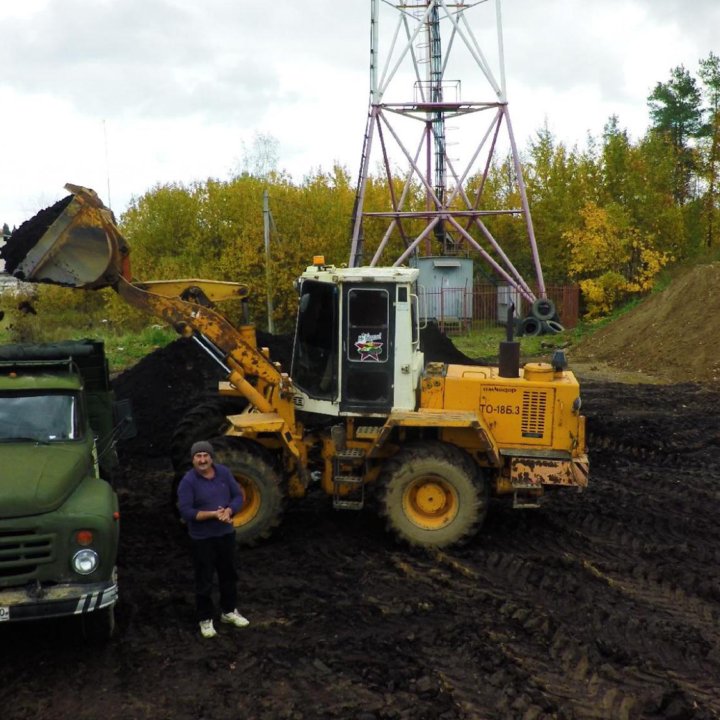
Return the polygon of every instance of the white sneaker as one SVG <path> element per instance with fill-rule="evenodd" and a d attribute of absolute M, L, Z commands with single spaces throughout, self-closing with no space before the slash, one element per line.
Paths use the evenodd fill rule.
<path fill-rule="evenodd" d="M 229 613 L 225 613 L 221 614 L 220 619 L 221 622 L 233 625 L 237 627 L 245 627 L 249 625 L 249 621 L 236 610 L 236 609 Z"/>
<path fill-rule="evenodd" d="M 216 637 L 217 633 L 214 627 L 212 619 L 205 620 L 201 620 L 199 624 L 201 633 L 204 638 L 209 638 Z"/>

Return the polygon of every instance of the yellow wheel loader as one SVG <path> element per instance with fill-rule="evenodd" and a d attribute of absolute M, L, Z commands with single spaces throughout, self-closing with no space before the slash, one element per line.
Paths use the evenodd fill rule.
<path fill-rule="evenodd" d="M 513 341 L 510 321 L 497 368 L 424 362 L 418 308 L 418 270 L 404 267 L 336 268 L 319 257 L 298 278 L 299 303 L 291 366 L 282 369 L 257 342 L 254 325 L 232 326 L 215 308 L 215 301 L 248 296 L 242 284 L 199 280 L 138 282 L 130 275 L 129 250 L 111 215 L 93 191 L 69 184 L 70 199 L 58 204 L 56 216 L 34 226 L 32 219 L 10 238 L 4 252 L 11 271 L 22 279 L 89 289 L 110 286 L 127 302 L 171 324 L 181 336 L 191 337 L 223 367 L 227 379 L 219 384 L 219 397 L 243 398 L 243 409 L 226 415 L 216 409 L 198 409 L 182 426 L 178 447 L 208 436 L 217 447 L 219 461 L 230 466 L 245 493 L 245 506 L 235 519 L 237 542 L 251 544 L 268 536 L 280 521 L 287 500 L 304 496 L 312 483 L 319 483 L 338 509 L 361 509 L 371 494 L 391 531 L 402 541 L 418 546 L 445 547 L 470 539 L 484 521 L 490 497 L 505 497 L 516 507 L 536 507 L 547 490 L 586 488 L 588 464 L 578 382 L 559 352 L 550 363 L 519 364 L 519 344 Z"/>

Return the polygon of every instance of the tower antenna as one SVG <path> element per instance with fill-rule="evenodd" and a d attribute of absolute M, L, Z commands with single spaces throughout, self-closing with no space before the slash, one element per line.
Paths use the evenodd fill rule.
<path fill-rule="evenodd" d="M 105 154 L 106 174 L 107 195 L 108 207 L 112 209 L 110 186 L 109 152 L 109 147 L 106 122 L 104 118 L 103 121 L 104 147 Z"/>
<path fill-rule="evenodd" d="M 511 123 L 506 93 L 501 10 L 501 0 L 451 1 L 442 0 L 371 0 L 370 67 L 370 99 L 352 221 L 350 266 L 376 265 L 390 254 L 393 266 L 421 256 L 473 254 L 530 303 L 537 298 L 493 233 L 493 219 L 503 215 L 521 219 L 529 246 L 539 297 L 545 297 L 545 288 L 521 165 Z M 502 163 L 495 162 L 499 149 L 507 147 L 507 172 L 514 189 L 504 197 L 515 198 L 514 205 L 500 208 L 486 197 L 490 172 Z M 377 160 L 384 172 L 388 195 L 386 209 L 370 211 L 365 205 L 370 169 Z M 474 28 L 483 33 L 483 46 L 476 37 Z"/>

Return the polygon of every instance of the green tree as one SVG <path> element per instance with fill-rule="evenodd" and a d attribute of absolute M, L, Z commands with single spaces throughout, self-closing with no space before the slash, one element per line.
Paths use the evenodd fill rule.
<path fill-rule="evenodd" d="M 603 133 L 603 144 L 601 154 L 603 197 L 604 201 L 611 201 L 623 204 L 629 202 L 633 197 L 632 178 L 633 161 L 632 156 L 633 149 L 626 129 L 620 128 L 618 116 L 613 115 L 605 125 Z"/>
<path fill-rule="evenodd" d="M 675 199 L 681 205 L 685 204 L 691 196 L 691 177 L 695 167 L 695 156 L 692 146 L 692 140 L 698 136 L 702 128 L 701 93 L 696 81 L 685 67 L 681 65 L 671 70 L 670 80 L 665 83 L 658 83 L 648 98 L 648 102 L 653 131 L 664 136 L 674 149 L 676 157 L 676 168 L 674 190 Z"/>
<path fill-rule="evenodd" d="M 537 135 L 536 141 L 531 143 L 528 160 L 523 164 L 530 207 L 545 279 L 549 282 L 564 282 L 568 277 L 568 265 L 563 233 L 576 222 L 577 214 L 587 198 L 588 188 L 593 184 L 586 176 L 593 164 L 588 156 L 582 157 L 576 148 L 569 152 L 563 143 L 557 143 L 548 129 L 544 128 Z"/>
<path fill-rule="evenodd" d="M 705 197 L 705 218 L 706 222 L 705 239 L 706 248 L 711 248 L 716 244 L 718 205 L 718 174 L 720 170 L 720 58 L 711 52 L 707 58 L 700 60 L 700 66 L 699 75 L 704 85 L 707 104 L 704 109 L 703 139 L 701 145 L 703 160 L 703 173 L 707 186 Z"/>
<path fill-rule="evenodd" d="M 120 228 L 127 239 L 131 249 L 131 266 L 141 279 L 164 279 L 183 276 L 193 271 L 193 266 L 202 259 L 195 250 L 200 229 L 198 225 L 199 198 L 197 185 L 188 187 L 178 184 L 168 184 L 155 187 L 133 202 L 123 215 Z M 195 267 L 194 274 L 200 269 Z"/>

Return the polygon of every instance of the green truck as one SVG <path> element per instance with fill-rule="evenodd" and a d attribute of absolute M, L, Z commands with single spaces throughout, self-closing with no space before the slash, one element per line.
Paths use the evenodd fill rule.
<path fill-rule="evenodd" d="M 90 640 L 106 640 L 113 634 L 118 590 L 116 566 L 119 536 L 119 506 L 111 481 L 119 463 L 116 448 L 117 439 L 132 436 L 133 425 L 128 404 L 114 401 L 103 343 L 92 339 L 44 344 L 16 344 L 0 346 L 0 623 L 77 615 L 83 633 Z"/>

